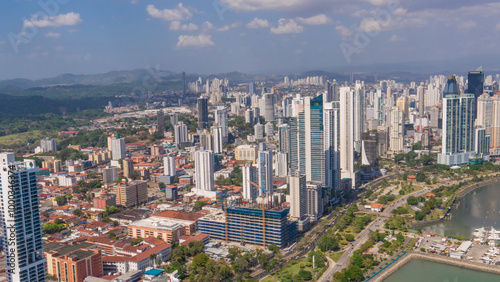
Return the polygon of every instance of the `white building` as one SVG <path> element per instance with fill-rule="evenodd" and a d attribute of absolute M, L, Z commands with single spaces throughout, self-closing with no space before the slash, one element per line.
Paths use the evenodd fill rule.
<path fill-rule="evenodd" d="M 354 91 L 349 87 L 340 87 L 340 92 L 340 158 L 341 178 L 347 178 L 352 180 L 352 188 L 355 188 L 354 156 L 354 104 L 353 106 Z"/>
<path fill-rule="evenodd" d="M 215 123 L 216 123 L 221 127 L 222 131 L 223 142 L 226 143 L 228 140 L 228 117 L 227 110 L 222 106 L 220 106 L 216 109 L 215 114 Z"/>
<path fill-rule="evenodd" d="M 258 181 L 258 170 L 256 166 L 252 165 L 252 163 L 248 162 L 242 169 L 243 195 L 243 199 L 248 200 L 255 200 L 259 194 L 259 188 L 249 182 L 257 183 Z"/>
<path fill-rule="evenodd" d="M 288 174 L 288 157 L 286 153 L 277 152 L 274 159 L 275 160 L 274 165 L 275 175 L 278 177 L 286 177 Z"/>
<path fill-rule="evenodd" d="M 195 179 L 196 189 L 192 189 L 196 194 L 211 198 L 215 198 L 216 194 L 214 180 L 214 153 L 211 151 L 203 149 L 194 153 L 195 157 Z"/>
<path fill-rule="evenodd" d="M 37 180 L 36 176 L 38 171 L 34 160 L 25 160 L 23 163 L 15 161 L 15 157 L 13 153 L 0 153 L 0 185 L 3 197 L 1 197 L 1 215 L 4 239 L 4 259 L 7 263 L 6 270 L 8 281 L 45 281 L 46 274 L 45 269 L 45 259 L 43 253 L 42 232 L 40 220 L 39 202 Z"/>
<path fill-rule="evenodd" d="M 318 220 L 323 214 L 324 209 L 323 208 L 324 206 L 322 194 L 322 187 L 321 182 L 313 181 L 308 181 L 306 184 L 306 197 L 307 201 L 306 210 L 306 215 L 313 220 Z"/>
<path fill-rule="evenodd" d="M 397 108 L 393 108 L 391 112 L 391 116 L 390 139 L 390 149 L 393 155 L 397 154 L 403 151 L 404 142 L 404 123 L 405 119 L 403 111 Z"/>
<path fill-rule="evenodd" d="M 290 207 L 290 217 L 295 218 L 300 220 L 304 218 L 306 214 L 307 210 L 306 185 L 306 179 L 304 174 L 300 176 L 288 176 L 287 180 L 289 187 L 289 191 L 290 199 L 289 197 Z"/>
<path fill-rule="evenodd" d="M 166 156 L 163 158 L 164 164 L 164 175 L 172 176 L 176 176 L 176 171 L 177 173 L 175 162 L 175 157 L 171 156 Z"/>
<path fill-rule="evenodd" d="M 188 130 L 187 125 L 186 125 L 182 122 L 178 122 L 177 125 L 174 126 L 174 130 L 175 144 L 178 146 L 186 142 L 188 142 Z"/>
<path fill-rule="evenodd" d="M 112 149 L 112 160 L 119 160 L 125 158 L 126 147 L 125 142 L 125 138 L 119 138 L 119 136 L 114 136 L 111 141 Z"/>
<path fill-rule="evenodd" d="M 216 124 L 217 125 L 212 126 L 213 144 L 213 150 L 215 154 L 221 154 L 223 150 L 224 139 L 222 127 Z"/>
<path fill-rule="evenodd" d="M 273 184 L 273 168 L 272 164 L 273 164 L 272 152 L 266 149 L 265 143 L 259 143 L 258 162 L 258 183 L 261 188 L 265 189 L 267 195 L 271 195 L 274 193 Z M 261 196 L 261 191 L 259 191 L 259 196 Z"/>
<path fill-rule="evenodd" d="M 55 140 L 48 138 L 44 139 L 43 138 L 40 142 L 40 146 L 36 148 L 35 153 L 42 153 L 49 152 L 53 152 L 57 151 L 56 142 Z"/>

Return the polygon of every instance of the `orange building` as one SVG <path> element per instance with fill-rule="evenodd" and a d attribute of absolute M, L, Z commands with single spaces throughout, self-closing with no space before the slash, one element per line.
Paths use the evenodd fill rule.
<path fill-rule="evenodd" d="M 85 243 L 70 245 L 62 245 L 58 243 L 50 243 L 44 247 L 44 255 L 47 260 L 47 273 L 56 277 L 57 277 L 58 281 L 69 282 L 83 282 L 86 277 L 91 276 L 98 277 L 103 275 L 103 267 L 101 251 L 94 248 L 93 244 Z"/>
<path fill-rule="evenodd" d="M 166 242 L 177 242 L 181 236 L 185 235 L 185 226 L 179 223 L 173 222 L 166 219 L 156 219 L 146 218 L 148 219 L 143 219 L 133 222 L 127 226 L 129 236 L 135 238 L 159 237 Z"/>

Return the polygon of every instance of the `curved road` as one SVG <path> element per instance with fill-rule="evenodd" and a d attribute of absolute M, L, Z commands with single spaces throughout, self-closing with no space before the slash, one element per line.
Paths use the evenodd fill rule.
<path fill-rule="evenodd" d="M 335 272 L 335 266 L 336 264 L 330 257 L 326 256 L 327 259 L 329 263 L 329 267 L 317 281 L 320 282 L 324 282 L 333 281 L 332 277 Z"/>

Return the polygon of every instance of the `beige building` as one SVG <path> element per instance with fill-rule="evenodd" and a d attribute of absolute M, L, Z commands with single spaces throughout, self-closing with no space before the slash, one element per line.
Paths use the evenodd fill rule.
<path fill-rule="evenodd" d="M 116 195 L 116 204 L 127 207 L 136 206 L 147 203 L 148 198 L 147 189 L 147 181 L 131 181 L 131 182 L 119 185 L 112 186 L 111 193 Z"/>
<path fill-rule="evenodd" d="M 257 146 L 251 145 L 241 145 L 236 148 L 235 152 L 235 156 L 236 160 L 245 163 L 250 160 L 254 165 L 256 163 L 258 156 L 258 150 Z"/>

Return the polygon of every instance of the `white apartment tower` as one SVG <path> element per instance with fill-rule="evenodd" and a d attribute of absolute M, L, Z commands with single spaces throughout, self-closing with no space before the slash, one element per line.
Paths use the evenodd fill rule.
<path fill-rule="evenodd" d="M 164 175 L 172 176 L 176 176 L 176 172 L 175 157 L 171 156 L 166 156 L 163 158 L 164 164 Z"/>
<path fill-rule="evenodd" d="M 126 147 L 125 142 L 125 138 L 120 138 L 119 135 L 115 135 L 112 139 L 111 141 L 112 149 L 112 160 L 119 160 L 125 158 Z"/>
<path fill-rule="evenodd" d="M 11 282 L 29 281 L 44 282 L 46 277 L 45 268 L 45 259 L 43 253 L 42 232 L 40 220 L 39 201 L 37 181 L 36 177 L 38 170 L 34 160 L 26 160 L 23 162 L 16 162 L 13 153 L 0 153 L 0 168 L 1 208 L 0 213 L 2 221 L 2 228 L 4 232 L 4 245 L 5 259 L 7 264 L 6 269 L 7 279 Z"/>
<path fill-rule="evenodd" d="M 202 148 L 201 150 L 194 153 L 195 157 L 195 180 L 196 188 L 194 192 L 199 195 L 212 198 L 216 196 L 215 190 L 214 177 L 214 153 L 211 151 L 205 150 Z"/>
<path fill-rule="evenodd" d="M 340 158 L 341 178 L 348 178 L 352 180 L 353 188 L 355 188 L 354 156 L 354 103 L 353 99 L 354 97 L 354 91 L 349 87 L 341 87 L 340 90 Z"/>

